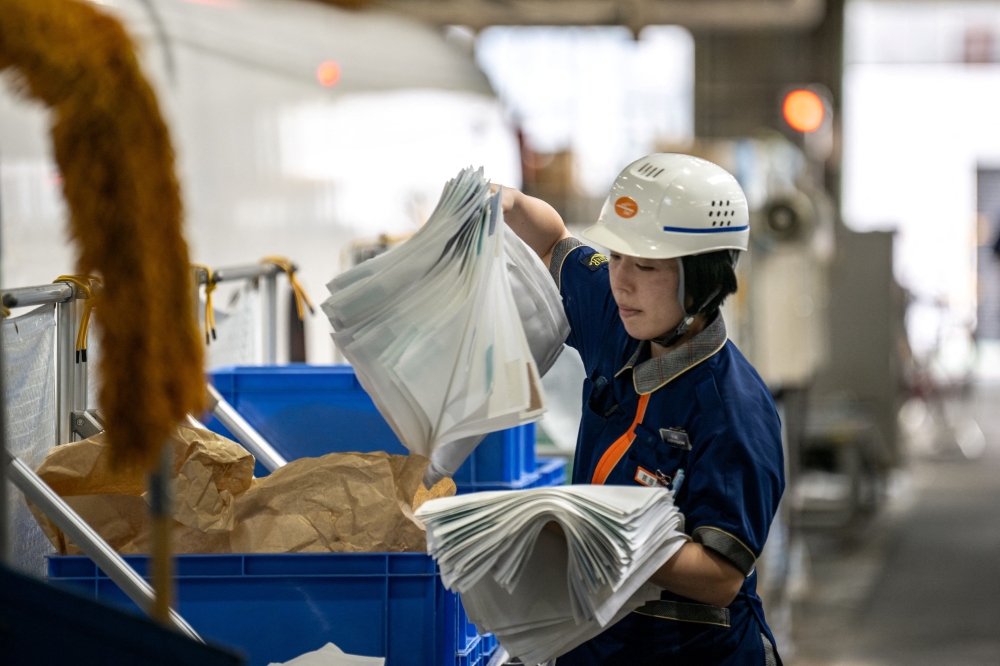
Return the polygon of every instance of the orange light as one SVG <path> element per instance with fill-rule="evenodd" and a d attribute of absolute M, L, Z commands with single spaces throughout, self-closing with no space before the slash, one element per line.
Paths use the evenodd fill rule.
<path fill-rule="evenodd" d="M 318 66 L 317 73 L 318 82 L 325 87 L 331 87 L 337 84 L 341 76 L 341 69 L 338 63 L 334 61 L 325 61 Z"/>
<path fill-rule="evenodd" d="M 783 114 L 786 121 L 796 131 L 807 133 L 813 132 L 821 127 L 824 117 L 824 105 L 822 99 L 814 92 L 802 89 L 798 89 L 787 94 L 783 104 Z"/>

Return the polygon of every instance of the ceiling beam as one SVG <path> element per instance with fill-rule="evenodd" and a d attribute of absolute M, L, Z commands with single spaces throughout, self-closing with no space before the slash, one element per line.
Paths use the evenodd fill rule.
<path fill-rule="evenodd" d="M 477 30 L 496 25 L 558 25 L 562 26 L 603 25 L 624 25 L 636 32 L 649 25 L 680 25 L 695 31 L 803 30 L 815 28 L 825 16 L 825 0 L 378 0 L 375 4 L 424 21 L 444 25 L 462 25 Z"/>

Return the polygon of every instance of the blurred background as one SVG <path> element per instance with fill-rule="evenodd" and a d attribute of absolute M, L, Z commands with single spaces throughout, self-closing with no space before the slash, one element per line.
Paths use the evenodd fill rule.
<path fill-rule="evenodd" d="M 483 166 L 488 178 L 549 201 L 576 231 L 594 221 L 613 179 L 625 165 L 652 151 L 686 152 L 708 158 L 736 174 L 751 204 L 751 250 L 739 261 L 740 291 L 724 308 L 732 338 L 767 382 L 782 412 L 789 483 L 759 569 L 762 595 L 786 665 L 1000 664 L 1000 65 L 1000 2 L 933 0 L 385 0 L 367 3 L 311 0 L 94 0 L 122 21 L 136 43 L 175 142 L 192 260 L 214 267 L 252 263 L 272 254 L 290 257 L 314 302 L 326 298 L 325 284 L 340 272 L 404 239 L 426 221 L 446 180 L 468 165 Z M 52 155 L 47 111 L 16 94 L 15 81 L 0 78 L 0 206 L 3 288 L 43 284 L 74 269 L 58 175 Z M 276 327 L 264 324 L 259 283 L 222 283 L 214 297 L 220 340 L 208 350 L 212 366 L 273 360 L 328 364 L 339 360 L 322 315 L 299 323 L 285 282 L 278 282 Z M 539 428 L 539 451 L 570 457 L 575 446 L 582 364 L 568 351 L 545 381 L 552 409 Z"/>

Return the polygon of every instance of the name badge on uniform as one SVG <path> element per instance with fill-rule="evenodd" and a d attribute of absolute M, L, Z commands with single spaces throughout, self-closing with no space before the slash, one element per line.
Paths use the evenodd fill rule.
<path fill-rule="evenodd" d="M 691 446 L 689 438 L 687 434 L 684 430 L 677 428 L 661 428 L 659 432 L 663 441 L 672 446 L 685 450 L 690 450 Z"/>
<path fill-rule="evenodd" d="M 634 479 L 639 484 L 650 487 L 659 487 L 671 489 L 675 491 L 679 490 L 680 485 L 683 481 L 684 475 L 683 469 L 679 469 L 675 474 L 673 479 L 659 470 L 657 470 L 655 474 L 640 466 L 638 466 Z"/>
<path fill-rule="evenodd" d="M 637 470 L 635 477 L 635 481 L 645 486 L 656 487 L 660 485 L 658 477 L 652 473 L 640 466 Z"/>

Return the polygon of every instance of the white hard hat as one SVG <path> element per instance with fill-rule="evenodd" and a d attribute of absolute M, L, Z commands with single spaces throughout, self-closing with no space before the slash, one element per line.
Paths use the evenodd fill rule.
<path fill-rule="evenodd" d="M 617 253 L 649 259 L 672 258 L 706 253 L 718 250 L 747 250 L 749 234 L 749 215 L 745 196 L 739 184 L 731 174 L 715 164 L 693 156 L 658 152 L 634 162 L 624 169 L 615 181 L 597 222 L 582 233 L 583 238 Z"/>

